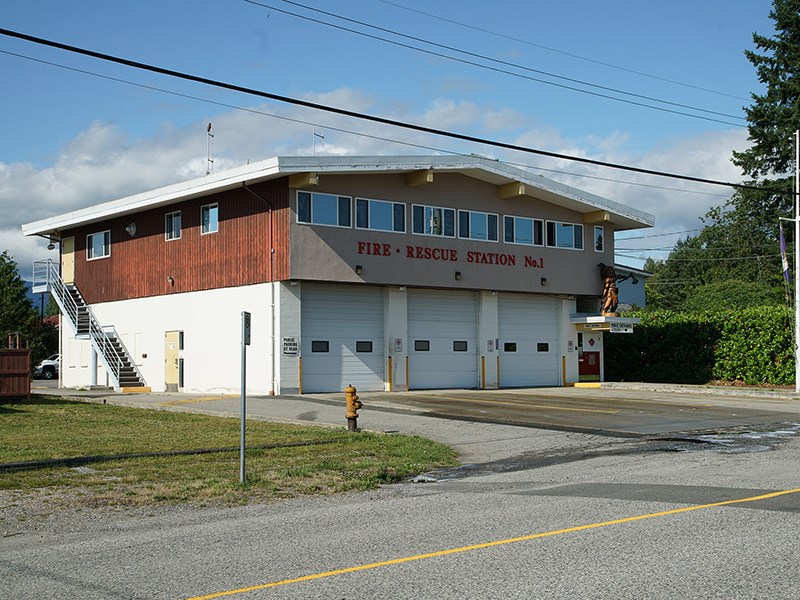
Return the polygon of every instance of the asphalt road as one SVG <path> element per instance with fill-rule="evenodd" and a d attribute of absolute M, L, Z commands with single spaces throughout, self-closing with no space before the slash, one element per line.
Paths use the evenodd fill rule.
<path fill-rule="evenodd" d="M 137 511 L 83 510 L 3 524 L 7 536 L 0 539 L 0 576 L 6 597 L 17 598 L 550 598 L 800 598 L 797 575 L 800 517 L 800 423 L 796 402 L 788 397 L 754 398 L 666 394 L 658 405 L 658 392 L 630 391 L 639 399 L 628 399 L 630 413 L 653 411 L 639 420 L 639 432 L 665 421 L 664 430 L 673 432 L 685 422 L 675 411 L 706 415 L 690 428 L 707 430 L 685 435 L 610 435 L 622 428 L 607 426 L 600 434 L 565 431 L 557 421 L 551 429 L 490 423 L 461 414 L 442 419 L 424 414 L 451 405 L 452 392 L 439 392 L 442 397 L 404 406 L 366 394 L 361 426 L 418 433 L 451 442 L 467 458 L 468 466 L 368 493 L 224 509 L 180 507 Z M 248 411 L 261 417 L 324 423 L 339 419 L 341 406 L 334 397 L 248 399 Z M 525 401 L 552 408 L 541 413 L 559 416 L 558 407 L 622 411 L 600 392 L 550 390 Z M 199 410 L 221 415 L 236 397 L 155 396 L 143 400 L 121 399 L 171 410 Z M 494 402 L 508 402 L 517 419 L 522 392 L 505 393 Z M 587 413 L 612 420 L 621 413 Z M 471 402 L 471 410 L 488 410 Z"/>

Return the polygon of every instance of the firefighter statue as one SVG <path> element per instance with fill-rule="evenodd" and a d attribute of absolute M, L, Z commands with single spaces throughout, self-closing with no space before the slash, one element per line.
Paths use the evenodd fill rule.
<path fill-rule="evenodd" d="M 618 279 L 625 279 L 625 277 L 619 278 L 613 266 L 607 265 L 600 263 L 597 268 L 600 270 L 600 275 L 603 282 L 602 303 L 601 316 L 618 316 L 617 310 L 618 306 L 618 289 L 616 283 Z"/>

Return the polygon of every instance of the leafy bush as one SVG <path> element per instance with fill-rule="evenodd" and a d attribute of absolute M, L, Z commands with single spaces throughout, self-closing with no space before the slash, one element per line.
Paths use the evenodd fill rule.
<path fill-rule="evenodd" d="M 701 311 L 708 310 L 715 311 L 733 309 L 740 310 L 747 307 L 756 306 L 781 306 L 784 301 L 782 288 L 772 286 L 764 282 L 756 281 L 724 280 L 702 285 L 693 289 L 689 294 L 683 306 L 683 310 L 694 311 Z"/>
<path fill-rule="evenodd" d="M 712 311 L 692 313 L 661 310 L 630 313 L 626 315 L 642 318 L 633 335 L 607 335 L 605 339 L 605 379 L 612 381 L 635 381 L 702 384 L 713 380 L 742 381 L 748 384 L 761 384 L 788 385 L 794 383 L 794 363 L 791 314 L 787 308 L 776 306 L 760 306 L 738 310 Z"/>

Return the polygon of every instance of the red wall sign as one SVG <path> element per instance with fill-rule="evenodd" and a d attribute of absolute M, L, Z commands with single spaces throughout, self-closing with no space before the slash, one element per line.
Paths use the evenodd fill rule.
<path fill-rule="evenodd" d="M 457 249 L 442 247 L 414 246 L 406 245 L 402 253 L 405 258 L 419 260 L 427 260 L 453 262 L 459 262 L 459 253 Z M 475 264 L 515 267 L 518 262 L 518 255 L 511 253 L 506 253 L 471 251 L 466 251 L 465 256 L 466 263 Z M 401 253 L 401 247 L 394 247 L 390 244 L 361 241 L 357 241 L 357 254 L 361 255 L 380 256 L 386 257 Z M 544 268 L 544 261 L 542 257 L 523 256 L 521 264 L 527 268 Z"/>

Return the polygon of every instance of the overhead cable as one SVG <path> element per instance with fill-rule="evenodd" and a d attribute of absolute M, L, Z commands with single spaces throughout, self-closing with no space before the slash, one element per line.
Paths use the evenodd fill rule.
<path fill-rule="evenodd" d="M 131 67 L 233 91 L 341 115 L 430 134 L 532 154 L 631 172 L 727 187 L 771 192 L 777 195 L 794 195 L 794 192 L 763 187 L 690 176 L 636 167 L 542 150 L 434 128 L 390 119 L 258 90 L 143 63 L 58 42 L 2 28 L 0 28 L 0 35 L 11 37 L 42 45 Z"/>
<path fill-rule="evenodd" d="M 645 77 L 668 83 L 739 100 L 750 101 L 750 98 L 735 95 L 667 78 L 602 61 L 533 42 L 528 40 L 486 29 L 409 7 L 402 4 L 385 0 L 378 0 L 379 2 L 445 22 L 512 41 L 584 61 Z"/>
<path fill-rule="evenodd" d="M 470 156 L 472 154 L 415 142 L 401 140 L 379 135 L 360 132 L 329 124 L 310 121 L 227 103 L 116 77 L 60 63 L 0 49 L 0 53 L 30 61 L 102 79 L 187 99 L 257 115 L 299 124 L 322 127 L 329 130 L 351 135 L 454 156 Z M 503 160 L 505 164 L 533 171 L 539 171 L 561 175 L 653 189 L 678 192 L 684 194 L 696 194 L 723 198 L 729 195 L 645 183 L 597 176 L 560 169 L 553 169 L 511 160 Z"/>
<path fill-rule="evenodd" d="M 617 97 L 533 77 L 418 47 L 321 20 L 253 0 L 242 0 L 247 3 L 358 35 L 443 58 L 512 76 L 587 94 L 664 112 L 740 127 L 746 127 L 746 125 L 693 114 Z M 686 109 L 745 121 L 744 117 L 709 110 L 646 96 L 579 80 L 520 65 L 409 35 L 311 7 L 289 0 L 276 0 L 315 12 L 401 37 L 495 63 L 590 87 Z"/>

